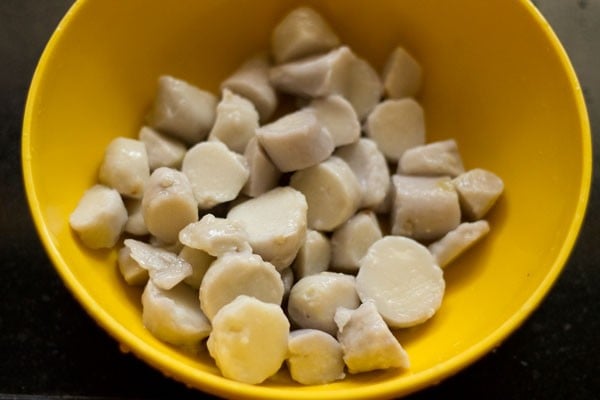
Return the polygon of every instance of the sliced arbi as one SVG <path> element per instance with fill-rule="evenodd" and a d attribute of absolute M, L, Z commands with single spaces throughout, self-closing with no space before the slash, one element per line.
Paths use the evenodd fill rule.
<path fill-rule="evenodd" d="M 248 179 L 242 190 L 242 194 L 252 197 L 256 197 L 276 187 L 281 176 L 281 171 L 274 165 L 258 141 L 256 135 L 248 143 L 245 149 L 244 154 L 250 171 Z"/>
<path fill-rule="evenodd" d="M 337 337 L 342 347 L 344 360 L 349 372 L 353 374 L 381 369 L 394 368 L 409 368 L 410 364 L 408 355 L 385 323 L 373 302 L 367 301 L 355 309 L 339 308 L 334 316 L 338 329 Z"/>
<path fill-rule="evenodd" d="M 198 207 L 205 209 L 209 209 L 215 205 L 235 199 L 248 179 L 249 171 L 247 163 L 244 157 L 228 149 L 226 145 L 220 142 L 214 141 L 199 143 L 189 149 L 184 158 L 181 171 L 189 178 Z"/>
<path fill-rule="evenodd" d="M 413 99 L 407 98 L 396 100 L 386 100 L 376 105 L 367 118 L 365 124 L 365 131 L 367 136 L 374 140 L 388 161 L 393 162 L 398 162 L 405 151 L 413 147 L 425 144 L 425 139 L 426 135 L 424 113 L 422 107 Z"/>
<path fill-rule="evenodd" d="M 252 296 L 262 301 L 280 305 L 283 299 L 284 289 L 283 283 L 280 275 L 273 265 L 262 260 L 259 255 L 248 253 L 226 253 L 214 261 L 206 272 L 199 288 L 199 294 L 201 309 L 211 321 L 220 309 L 240 295 Z"/>
<path fill-rule="evenodd" d="M 147 126 L 143 126 L 140 130 L 138 136 L 139 140 L 145 144 L 150 168 L 151 172 L 160 167 L 166 167 L 178 169 L 180 166 L 187 149 L 183 142 L 171 136 L 159 132 Z"/>
<path fill-rule="evenodd" d="M 161 340 L 174 345 L 181 346 L 191 349 L 200 346 L 202 340 L 209 336 L 211 329 L 210 322 L 201 311 L 199 301 L 195 290 L 184 284 L 178 285 L 169 290 L 162 289 L 149 280 L 142 294 L 142 320 L 145 327 L 156 337 Z"/>
<path fill-rule="evenodd" d="M 128 246 L 124 246 L 119 249 L 117 260 L 119 270 L 124 279 L 129 285 L 138 286 L 145 285 L 149 278 L 148 271 L 140 266 L 130 255 L 131 251 Z"/>
<path fill-rule="evenodd" d="M 143 195 L 145 186 L 150 176 L 150 172 L 147 152 L 144 143 L 138 140 L 122 137 L 117 137 L 111 141 L 106 148 L 103 160 L 99 170 L 99 182 L 115 189 L 121 194 L 128 197 L 140 199 Z"/>
<path fill-rule="evenodd" d="M 307 276 L 296 282 L 290 291 L 287 308 L 289 317 L 297 327 L 318 329 L 333 335 L 338 331 L 334 320 L 334 316 L 338 307 L 353 309 L 360 305 L 360 301 L 356 291 L 354 276 L 346 274 L 325 271 L 320 273 Z"/>
<path fill-rule="evenodd" d="M 341 146 L 353 143 L 359 139 L 361 130 L 359 121 L 356 113 L 351 103 L 342 96 L 335 94 L 322 98 L 317 98 L 310 102 L 308 107 L 313 110 L 318 120 L 330 133 L 334 143 L 335 147 Z"/>
<path fill-rule="evenodd" d="M 465 222 L 461 224 L 456 228 L 437 241 L 429 245 L 428 248 L 436 260 L 439 266 L 443 268 L 452 262 L 456 258 L 471 247 L 486 235 L 490 231 L 489 223 L 483 219 L 475 222 Z"/>
<path fill-rule="evenodd" d="M 206 252 L 202 250 L 195 249 L 187 246 L 183 246 L 177 256 L 186 261 L 191 265 L 192 269 L 191 275 L 185 278 L 184 282 L 193 288 L 198 289 L 206 272 L 215 258 Z"/>
<path fill-rule="evenodd" d="M 286 115 L 271 123 L 263 126 L 256 130 L 257 139 L 271 160 L 280 171 L 289 172 L 303 169 L 315 165 L 329 157 L 334 149 L 334 143 L 329 131 L 321 125 L 314 112 L 310 109 L 304 109 Z"/>
<path fill-rule="evenodd" d="M 271 49 L 275 62 L 278 64 L 305 57 L 326 52 L 338 46 L 341 43 L 338 37 L 322 16 L 313 9 L 309 7 L 298 7 L 286 15 L 277 25 L 273 30 L 271 40 Z"/>
<path fill-rule="evenodd" d="M 344 160 L 349 166 L 357 177 L 361 190 L 361 196 L 360 207 L 365 208 L 378 209 L 383 202 L 390 188 L 391 184 L 390 172 L 385 158 L 373 140 L 366 138 L 360 138 L 357 142 L 337 148 L 334 155 Z"/>
<path fill-rule="evenodd" d="M 217 97 L 210 92 L 201 89 L 183 80 L 163 74 L 158 81 L 158 87 L 152 108 L 147 118 L 148 125 L 161 132 L 167 133 L 189 144 L 193 144 L 205 139 L 214 122 L 216 113 Z"/>
<path fill-rule="evenodd" d="M 436 240 L 457 227 L 461 221 L 461 213 L 458 195 L 449 177 L 430 177 L 394 175 L 392 181 L 394 188 L 394 201 L 391 214 L 391 234 L 406 236 L 421 241 L 427 241 Z"/>
<path fill-rule="evenodd" d="M 464 172 L 463 163 L 455 140 L 450 139 L 441 141 L 433 142 L 411 148 L 405 151 L 400 159 L 397 169 L 398 174 L 429 176 L 446 176 L 455 177 Z"/>
<path fill-rule="evenodd" d="M 295 172 L 291 177 L 290 185 L 304 194 L 308 205 L 308 224 L 309 228 L 322 231 L 332 231 L 342 224 L 356 212 L 360 203 L 361 191 L 359 182 L 347 163 L 338 157 L 332 156 L 327 160 L 312 167 Z"/>
<path fill-rule="evenodd" d="M 348 74 L 356 58 L 353 52 L 346 46 L 341 46 L 325 54 L 308 57 L 272 67 L 269 73 L 270 81 L 275 88 L 283 92 L 302 97 L 316 98 L 338 93 L 346 86 Z"/>
<path fill-rule="evenodd" d="M 253 252 L 248 242 L 248 235 L 243 227 L 237 222 L 224 218 L 219 218 L 209 213 L 205 215 L 197 222 L 192 223 L 183 228 L 179 233 L 179 241 L 186 246 L 204 251 L 213 256 L 218 257 L 228 252 Z"/>
<path fill-rule="evenodd" d="M 337 229 L 333 233 L 331 237 L 331 247 L 332 251 L 331 264 L 331 269 L 338 271 L 349 273 L 356 273 L 359 268 L 359 262 L 373 243 L 382 238 L 382 233 L 376 216 L 373 211 L 361 211 L 353 216 Z"/>
<path fill-rule="evenodd" d="M 422 69 L 420 65 L 412 55 L 407 50 L 398 45 L 390 54 L 383 70 L 382 77 L 385 93 L 388 98 L 395 99 L 410 97 L 415 97 L 418 93 L 420 89 L 422 80 Z"/>
<path fill-rule="evenodd" d="M 445 288 L 445 283 L 442 271 L 427 248 L 413 239 L 399 236 L 386 236 L 373 244 L 361 260 L 359 270 L 356 279 L 356 290 L 363 303 L 372 301 L 387 324 L 392 328 L 401 328 L 413 326 L 422 323 L 432 317 L 441 306 Z"/>
<path fill-rule="evenodd" d="M 194 196 L 192 187 L 190 182 L 185 174 L 172 168 L 161 167 L 152 172 L 141 202 L 143 219 L 149 232 L 164 243 L 171 244 L 177 241 L 179 231 L 188 224 L 198 220 L 198 211 L 197 202 Z"/>
<path fill-rule="evenodd" d="M 304 195 L 291 187 L 278 187 L 259 196 L 239 204 L 232 208 L 227 215 L 228 219 L 240 225 L 247 232 L 250 245 L 255 253 L 260 255 L 264 260 L 271 262 L 279 271 L 291 265 L 306 237 L 307 221 L 307 203 Z"/>
<path fill-rule="evenodd" d="M 290 332 L 288 343 L 288 356 L 286 362 L 291 376 L 294 381 L 307 385 L 324 384 L 345 378 L 344 371 L 345 367 L 342 348 L 339 342 L 331 335 L 319 330 L 313 329 L 299 329 Z"/>
<path fill-rule="evenodd" d="M 94 249 L 114 247 L 123 231 L 128 218 L 127 210 L 120 195 L 116 190 L 103 185 L 97 184 L 86 190 L 80 199 L 75 209 L 71 214 L 69 218 L 69 224 L 83 243 L 88 247 Z"/>
<path fill-rule="evenodd" d="M 353 106 L 359 119 L 363 121 L 380 101 L 383 94 L 383 87 L 378 74 L 366 60 L 355 56 L 348 71 L 346 72 L 347 76 L 345 85 L 341 88 L 340 92 Z"/>
<path fill-rule="evenodd" d="M 127 221 L 124 227 L 124 231 L 133 235 L 139 236 L 143 236 L 149 233 L 144 220 L 142 210 L 142 203 L 141 199 L 131 199 L 125 198 L 124 202 L 128 215 Z"/>
<path fill-rule="evenodd" d="M 188 262 L 171 252 L 134 239 L 125 239 L 124 244 L 130 251 L 130 257 L 137 262 L 139 266 L 147 270 L 150 278 L 157 287 L 164 290 L 170 290 L 186 278 L 192 274 L 192 267 Z"/>
<path fill-rule="evenodd" d="M 259 384 L 274 374 L 280 369 L 286 358 L 288 347 L 289 323 L 282 309 L 277 305 L 264 302 L 250 296 L 240 295 L 221 309 L 212 320 L 212 331 L 207 341 L 208 350 L 224 377 L 249 384 Z"/>
<path fill-rule="evenodd" d="M 261 123 L 269 120 L 278 106 L 278 100 L 277 95 L 269 80 L 269 72 L 271 65 L 266 55 L 259 54 L 252 57 L 246 61 L 225 80 L 221 85 L 221 89 L 228 89 L 237 94 L 251 101 L 254 105 L 259 114 Z"/>
<path fill-rule="evenodd" d="M 308 229 L 305 240 L 298 252 L 296 257 L 292 265 L 297 280 L 309 275 L 316 274 L 325 271 L 329 268 L 331 257 L 331 247 L 330 242 L 327 236 L 317 230 Z"/>
<path fill-rule="evenodd" d="M 222 97 L 216 108 L 216 120 L 208 136 L 208 140 L 217 140 L 226 144 L 229 149 L 238 153 L 243 153 L 249 141 L 254 137 L 256 128 L 259 126 L 259 116 L 252 102 L 234 93 L 230 90 L 226 88 L 222 92 Z"/>
<path fill-rule="evenodd" d="M 480 168 L 475 168 L 464 173 L 453 179 L 452 183 L 458 193 L 461 209 L 466 218 L 472 220 L 477 220 L 483 218 L 496 202 L 504 190 L 504 184 L 501 178 L 490 171 Z"/>

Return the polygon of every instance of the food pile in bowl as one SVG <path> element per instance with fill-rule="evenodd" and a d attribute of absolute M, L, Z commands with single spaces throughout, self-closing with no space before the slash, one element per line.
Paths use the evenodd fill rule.
<path fill-rule="evenodd" d="M 42 241 L 61 279 L 92 318 L 124 348 L 167 376 L 199 390 L 228 398 L 355 399 L 399 397 L 442 381 L 489 352 L 517 328 L 541 302 L 562 269 L 573 246 L 584 215 L 591 176 L 591 140 L 585 105 L 574 71 L 551 28 L 528 0 L 460 0 L 456 2 L 390 0 L 337 2 L 332 0 L 190 1 L 76 1 L 49 42 L 33 77 L 24 116 L 22 144 L 23 174 L 32 215 Z"/>
<path fill-rule="evenodd" d="M 446 283 L 442 270 L 489 233 L 490 225 L 485 218 L 505 189 L 503 180 L 493 172 L 464 161 L 455 138 L 427 141 L 424 109 L 416 97 L 426 76 L 420 64 L 400 43 L 391 49 L 381 72 L 343 42 L 325 19 L 311 7 L 301 6 L 289 11 L 273 28 L 268 53 L 255 54 L 221 82 L 219 95 L 168 73 L 158 77 L 154 100 L 136 138 L 116 137 L 110 141 L 100 162 L 96 184 L 83 193 L 68 222 L 82 244 L 91 249 L 118 248 L 117 266 L 125 283 L 144 288 L 141 297 L 143 326 L 159 340 L 194 354 L 206 349 L 225 378 L 256 385 L 274 376 L 285 365 L 292 380 L 303 385 L 319 385 L 345 379 L 347 375 L 392 368 L 410 371 L 410 357 L 395 333 L 428 322 L 443 305 Z"/>

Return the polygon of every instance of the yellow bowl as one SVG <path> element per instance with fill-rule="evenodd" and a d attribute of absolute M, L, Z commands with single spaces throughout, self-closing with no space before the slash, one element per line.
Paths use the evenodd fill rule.
<path fill-rule="evenodd" d="M 190 386 L 225 397 L 306 399 L 320 397 L 344 399 L 401 396 L 435 383 L 460 370 L 496 346 L 517 328 L 540 302 L 558 276 L 574 244 L 585 212 L 591 179 L 591 141 L 589 125 L 581 90 L 570 62 L 550 27 L 529 1 L 482 0 L 439 1 L 435 0 L 343 1 L 287 1 L 183 0 L 175 2 L 126 0 L 117 2 L 77 1 L 56 30 L 42 56 L 32 82 L 25 112 L 22 146 L 23 168 L 28 199 L 38 231 L 61 277 L 89 314 L 127 349 L 167 375 Z M 453 137 L 457 140 L 467 167 L 486 167 L 503 178 L 507 189 L 490 216 L 492 231 L 488 238 L 446 270 L 447 294 L 440 311 L 430 322 L 397 334 L 413 361 L 409 371 L 390 370 L 351 376 L 330 385 L 303 387 L 292 382 L 284 371 L 258 387 L 223 379 L 209 356 L 192 357 L 158 341 L 141 325 L 140 290 L 126 287 L 115 267 L 116 251 L 90 251 L 81 246 L 69 228 L 68 219 L 84 190 L 94 183 L 105 146 L 117 135 L 135 136 L 154 94 L 158 75 L 168 73 L 217 93 L 220 82 L 249 55 L 266 48 L 273 23 L 299 3 L 312 5 L 330 21 L 344 42 L 379 69 L 393 47 L 400 44 L 409 49 L 424 66 L 425 84 L 419 99 L 425 107 L 429 141 Z"/>

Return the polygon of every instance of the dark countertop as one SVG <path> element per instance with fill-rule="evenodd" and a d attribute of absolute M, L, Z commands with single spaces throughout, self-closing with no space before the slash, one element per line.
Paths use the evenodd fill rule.
<path fill-rule="evenodd" d="M 53 30 L 72 2 L 68 0 L 1 0 L 0 5 L 0 177 L 2 184 L 0 192 L 0 342 L 0 398 L 123 398 L 127 399 L 198 398 L 200 393 L 167 378 L 131 355 L 121 354 L 117 343 L 95 324 L 66 289 L 53 268 L 39 240 L 30 217 L 22 182 L 20 159 L 20 141 L 22 117 L 27 90 L 37 61 Z M 413 399 L 449 398 L 526 399 L 600 399 L 600 217 L 596 210 L 600 203 L 598 158 L 594 162 L 594 180 L 587 216 L 577 244 L 563 272 L 545 300 L 529 319 L 497 349 L 460 373 L 436 386 L 409 397 Z M 586 96 L 593 132 L 600 132 L 600 0 L 535 0 L 536 4 L 551 24 L 571 57 Z M 599 137 L 595 134 L 594 153 L 599 154 Z"/>

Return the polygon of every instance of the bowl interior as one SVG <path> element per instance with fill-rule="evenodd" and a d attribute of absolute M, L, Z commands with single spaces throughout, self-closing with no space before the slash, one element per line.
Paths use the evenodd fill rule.
<path fill-rule="evenodd" d="M 92 317 L 123 345 L 166 374 L 195 387 L 224 396 L 274 398 L 308 398 L 319 394 L 339 398 L 363 398 L 406 394 L 453 374 L 498 344 L 528 316 L 555 281 L 575 241 L 587 203 L 591 169 L 590 133 L 582 95 L 568 60 L 554 34 L 528 1 L 464 0 L 459 2 L 421 1 L 295 1 L 183 0 L 175 2 L 121 1 L 118 5 L 91 1 L 77 2 L 52 38 L 36 71 L 27 105 L 23 134 L 23 166 L 29 201 L 39 233 L 60 275 Z M 482 167 L 497 173 L 505 182 L 505 193 L 490 215 L 491 235 L 446 269 L 447 291 L 442 308 L 434 318 L 421 326 L 397 333 L 412 360 L 410 371 L 384 371 L 358 375 L 325 386 L 303 387 L 292 382 L 284 372 L 258 387 L 224 380 L 207 354 L 191 357 L 153 338 L 141 323 L 140 290 L 125 286 L 116 267 L 116 251 L 89 251 L 77 241 L 67 222 L 83 191 L 96 182 L 97 170 L 107 143 L 116 136 L 136 136 L 155 91 L 157 76 L 168 73 L 218 94 L 219 83 L 250 55 L 266 49 L 273 24 L 294 6 L 309 3 L 328 19 L 345 43 L 380 70 L 393 46 L 402 45 L 414 54 L 424 68 L 424 86 L 419 99 L 425 109 L 428 141 L 456 138 L 467 168 Z"/>

